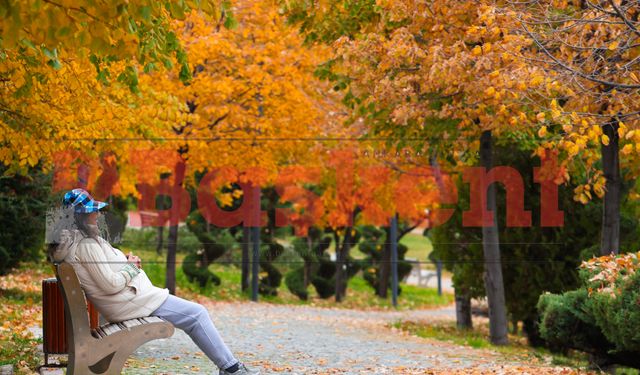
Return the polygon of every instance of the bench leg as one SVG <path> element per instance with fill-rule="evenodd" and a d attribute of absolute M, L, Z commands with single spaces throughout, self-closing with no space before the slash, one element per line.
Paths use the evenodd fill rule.
<path fill-rule="evenodd" d="M 126 361 L 135 350 L 145 343 L 157 339 L 169 337 L 173 332 L 174 328 L 168 323 L 163 323 L 161 327 L 158 323 L 152 323 L 147 326 L 138 328 L 130 331 L 123 331 L 99 340 L 92 340 L 91 345 L 80 345 L 76 348 L 76 352 L 69 355 L 67 374 L 72 375 L 100 374 L 101 375 L 120 375 Z"/>

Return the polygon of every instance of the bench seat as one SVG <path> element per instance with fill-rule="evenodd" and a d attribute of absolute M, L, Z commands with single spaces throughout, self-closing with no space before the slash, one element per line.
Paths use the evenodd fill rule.
<path fill-rule="evenodd" d="M 154 323 L 161 323 L 165 321 L 159 317 L 151 316 L 145 317 L 137 318 L 115 323 L 111 323 L 105 324 L 101 326 L 91 330 L 91 335 L 98 339 L 111 335 L 119 331 L 130 331 L 132 327 L 140 326 L 145 324 Z"/>

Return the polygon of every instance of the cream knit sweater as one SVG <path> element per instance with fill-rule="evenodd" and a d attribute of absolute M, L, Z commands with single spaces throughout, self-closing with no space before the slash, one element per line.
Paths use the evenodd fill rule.
<path fill-rule="evenodd" d="M 64 261 L 70 263 L 76 272 L 86 296 L 96 307 L 106 320 L 110 322 L 119 322 L 124 320 L 147 316 L 158 308 L 167 298 L 169 293 L 168 289 L 162 289 L 153 285 L 144 271 L 127 261 L 125 254 L 111 246 L 107 241 L 100 237 L 96 239 L 85 237 L 78 230 L 62 233 L 62 239 L 57 251 L 53 255 L 53 261 Z"/>

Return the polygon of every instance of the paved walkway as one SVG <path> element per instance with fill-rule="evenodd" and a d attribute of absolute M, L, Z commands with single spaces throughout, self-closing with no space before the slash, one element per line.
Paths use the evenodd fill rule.
<path fill-rule="evenodd" d="M 396 373 L 424 373 L 424 369 L 465 368 L 470 367 L 488 368 L 504 361 L 501 355 L 487 350 L 476 350 L 437 341 L 420 338 L 386 327 L 386 323 L 401 319 L 430 321 L 455 318 L 453 308 L 401 312 L 395 311 L 360 311 L 343 309 L 244 302 L 217 302 L 207 304 L 214 322 L 230 348 L 238 358 L 253 367 L 261 368 L 265 374 L 373 374 Z M 181 330 L 177 330 L 172 338 L 153 341 L 142 346 L 133 356 L 125 374 L 171 374 L 216 373 L 212 364 Z"/>

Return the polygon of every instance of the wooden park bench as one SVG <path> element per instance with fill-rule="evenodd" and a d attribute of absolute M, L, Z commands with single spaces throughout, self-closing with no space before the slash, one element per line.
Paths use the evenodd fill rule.
<path fill-rule="evenodd" d="M 56 264 L 56 277 L 61 288 L 64 300 L 68 353 L 67 374 L 120 374 L 128 357 L 140 346 L 151 340 L 170 337 L 175 332 L 172 324 L 158 317 L 152 316 L 128 320 L 116 323 L 110 323 L 91 329 L 87 312 L 87 303 L 78 278 L 72 266 L 67 263 Z"/>

